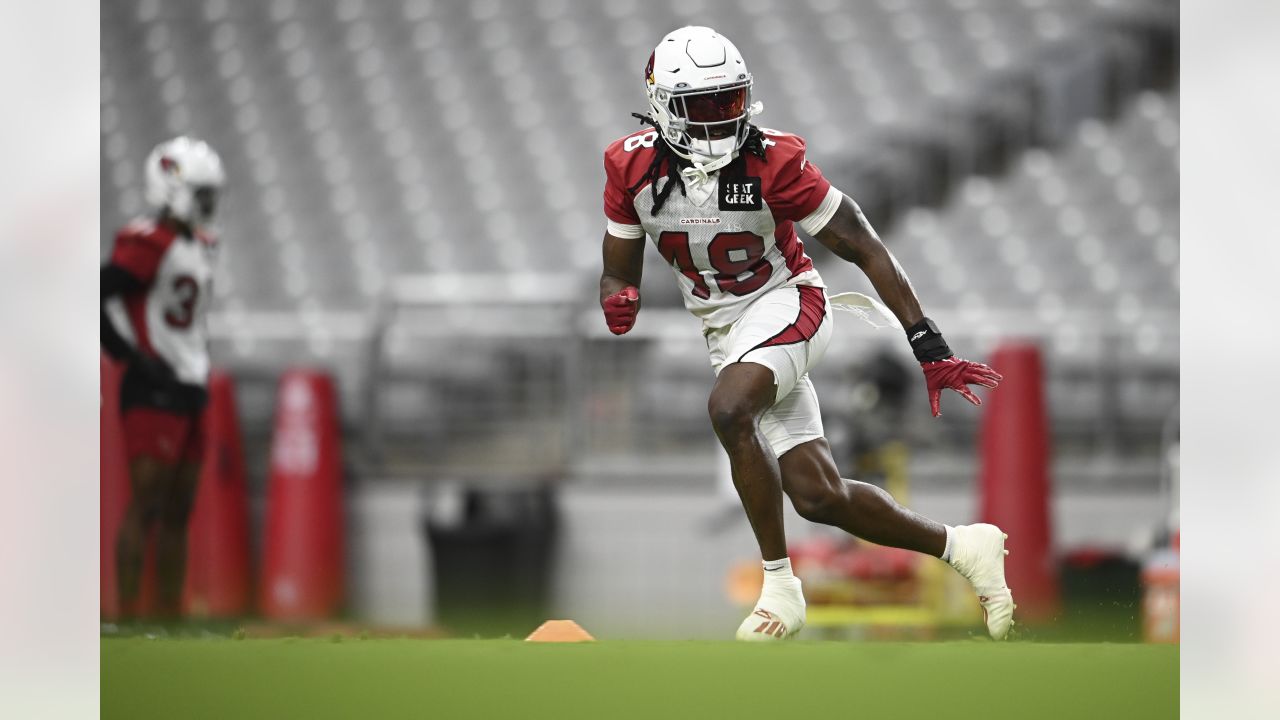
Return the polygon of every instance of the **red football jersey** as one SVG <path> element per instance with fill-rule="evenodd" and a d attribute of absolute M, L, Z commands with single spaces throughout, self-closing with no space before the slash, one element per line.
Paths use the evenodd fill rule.
<path fill-rule="evenodd" d="M 652 190 L 648 183 L 630 192 L 645 175 L 656 153 L 657 132 L 649 128 L 617 140 L 605 150 L 604 208 L 611 235 L 636 238 L 648 235 L 675 272 L 687 308 L 709 327 L 721 327 L 732 323 L 755 297 L 787 283 L 823 286 L 794 228 L 799 222 L 811 235 L 827 223 L 842 197 L 805 156 L 805 142 L 799 136 L 763 128 L 764 159 L 746 153 L 743 173 L 730 177 L 723 168 L 703 183 L 685 179 L 685 194 L 675 187 L 655 215 Z M 665 166 L 658 182 L 660 190 L 667 181 Z"/>
<path fill-rule="evenodd" d="M 185 383 L 202 386 L 206 385 L 209 369 L 208 342 L 205 317 L 211 298 L 211 286 L 216 255 L 216 242 L 208 235 L 197 231 L 195 238 L 182 235 L 165 225 L 143 219 L 132 222 L 117 233 L 110 262 L 135 276 L 144 286 L 142 290 L 126 294 L 122 299 L 127 323 L 117 322 L 120 332 L 133 341 L 140 352 L 160 357 L 172 367 L 178 379 Z"/>

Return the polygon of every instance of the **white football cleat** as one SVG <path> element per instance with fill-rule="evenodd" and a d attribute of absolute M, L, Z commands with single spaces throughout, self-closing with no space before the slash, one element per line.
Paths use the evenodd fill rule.
<path fill-rule="evenodd" d="M 778 581 L 765 588 L 753 611 L 740 625 L 735 636 L 738 640 L 745 641 L 765 642 L 785 640 L 797 634 L 804 627 L 806 606 L 799 579 L 794 577 L 784 581 Z"/>
<path fill-rule="evenodd" d="M 986 624 L 991 637 L 996 640 L 1004 640 L 1013 624 L 1013 611 L 1016 606 L 1005 579 L 1004 559 L 1008 552 L 1003 545 L 1008 536 L 993 524 L 954 526 L 950 564 L 973 585 L 983 611 Z"/>

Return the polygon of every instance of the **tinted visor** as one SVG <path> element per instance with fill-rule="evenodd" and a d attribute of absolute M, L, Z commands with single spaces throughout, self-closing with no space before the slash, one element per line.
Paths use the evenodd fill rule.
<path fill-rule="evenodd" d="M 736 121 L 745 115 L 748 97 L 748 88 L 744 85 L 736 87 L 708 92 L 680 94 L 672 100 L 682 106 L 677 109 L 677 114 L 683 116 L 690 124 L 706 126 L 703 128 L 690 128 L 690 134 L 695 137 L 714 139 L 733 135 L 736 131 Z"/>
<path fill-rule="evenodd" d="M 687 121 L 697 123 L 716 123 L 736 120 L 744 114 L 747 100 L 747 89 L 745 86 L 708 93 L 681 96 L 684 101 Z"/>
<path fill-rule="evenodd" d="M 211 186 L 196 186 L 193 191 L 194 201 L 201 216 L 206 219 L 212 218 L 216 211 L 219 197 L 219 192 L 217 187 Z"/>

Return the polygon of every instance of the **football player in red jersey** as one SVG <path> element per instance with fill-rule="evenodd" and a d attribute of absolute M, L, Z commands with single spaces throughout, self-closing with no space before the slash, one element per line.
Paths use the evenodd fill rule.
<path fill-rule="evenodd" d="M 109 260 L 101 269 L 101 345 L 109 354 L 126 365 L 120 391 L 120 403 L 132 494 L 116 542 L 118 586 L 122 613 L 134 614 L 140 585 L 146 536 L 152 527 L 157 527 L 158 612 L 166 617 L 179 614 L 185 568 L 187 523 L 193 501 L 203 450 L 202 411 L 207 399 L 206 387 L 209 368 L 205 314 L 209 304 L 216 245 L 209 231 L 225 176 L 219 156 L 204 142 L 183 136 L 158 145 L 145 160 L 146 200 L 158 210 L 154 218 L 136 220 L 118 231 Z"/>
<path fill-rule="evenodd" d="M 925 316 L 907 276 L 853 201 L 835 188 L 807 158 L 801 137 L 755 126 L 750 120 L 763 109 L 751 100 L 752 78 L 735 45 L 708 27 L 684 27 L 664 37 L 651 56 L 644 76 L 650 113 L 639 117 L 651 127 L 615 141 L 605 151 L 605 232 L 600 297 L 608 328 L 617 335 L 629 331 L 638 316 L 645 235 L 673 269 L 687 308 L 702 321 L 716 379 L 707 404 L 711 422 L 730 459 L 733 480 L 761 550 L 766 579 L 759 602 L 736 632 L 742 640 L 775 640 L 793 636 L 804 625 L 805 605 L 800 582 L 791 572 L 783 528 L 782 497 L 785 492 L 801 517 L 834 526 L 871 542 L 926 553 L 943 559 L 973 583 L 993 638 L 1004 639 L 1012 623 L 1013 600 L 1004 578 L 1005 535 L 993 525 L 947 526 L 916 514 L 873 485 L 841 478 L 823 433 L 817 398 L 807 372 L 822 359 L 833 327 L 832 309 L 823 284 L 795 231 L 797 225 L 841 258 L 858 265 L 903 328 L 924 373 L 933 415 L 939 415 L 941 390 L 952 389 L 975 405 L 982 403 L 968 385 L 995 388 L 1002 377 L 986 365 L 954 357 L 934 322 Z"/>

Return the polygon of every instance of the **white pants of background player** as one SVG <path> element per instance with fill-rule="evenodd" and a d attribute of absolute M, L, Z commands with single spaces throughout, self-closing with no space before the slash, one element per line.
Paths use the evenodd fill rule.
<path fill-rule="evenodd" d="M 795 446 L 824 436 L 818 400 L 807 372 L 823 358 L 830 340 L 834 321 L 831 305 L 823 291 L 823 317 L 817 329 L 809 339 L 793 343 L 758 347 L 796 323 L 800 315 L 801 293 L 793 283 L 773 289 L 750 304 L 742 316 L 730 325 L 704 332 L 712 366 L 717 376 L 726 365 L 736 362 L 753 362 L 769 368 L 773 373 L 776 385 L 775 404 L 761 416 L 760 429 L 776 456 L 780 457 Z"/>

